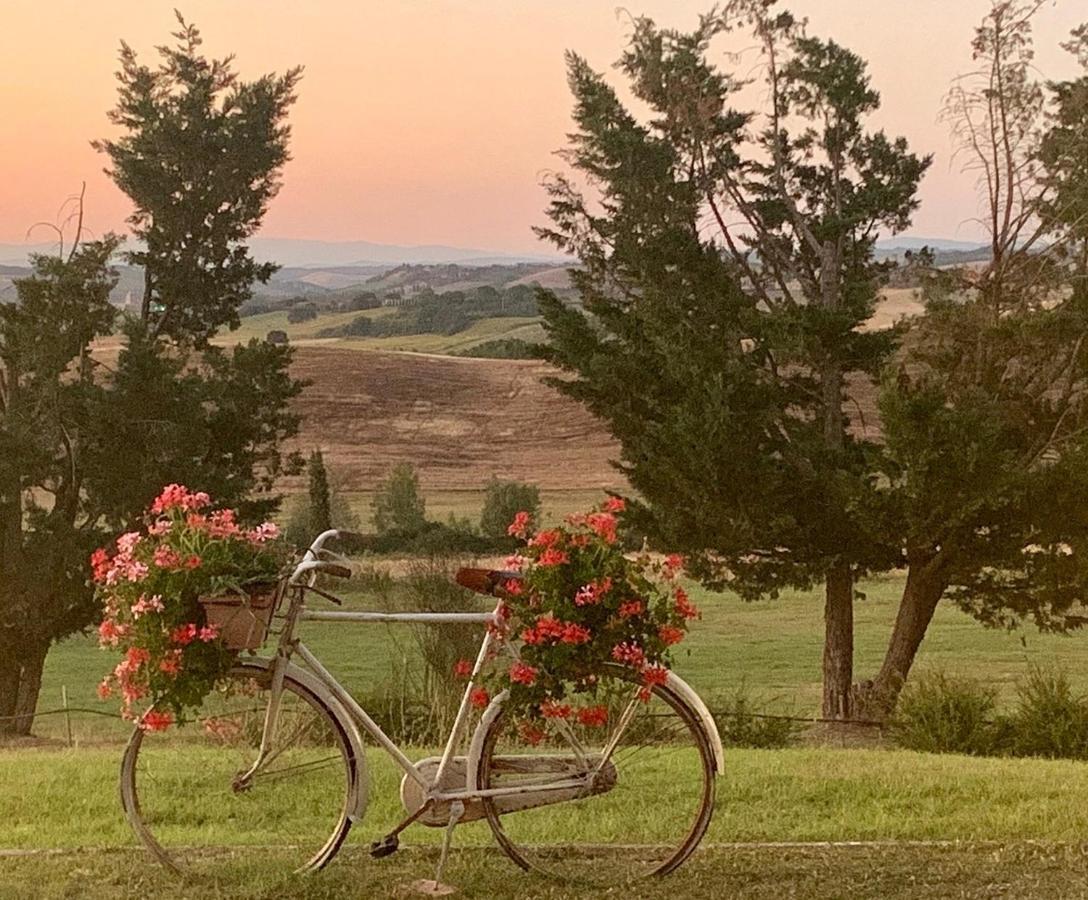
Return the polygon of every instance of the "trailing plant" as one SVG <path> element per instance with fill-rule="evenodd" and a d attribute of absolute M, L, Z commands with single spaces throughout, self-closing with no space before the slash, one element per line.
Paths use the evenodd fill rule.
<path fill-rule="evenodd" d="M 124 657 L 99 685 L 99 696 L 120 695 L 122 715 L 149 730 L 162 730 L 186 717 L 230 670 L 236 654 L 221 641 L 218 628 L 207 620 L 198 598 L 248 593 L 256 587 L 273 583 L 279 578 L 287 557 L 276 526 L 268 521 L 251 528 L 243 527 L 232 509 L 213 509 L 210 496 L 173 483 L 165 488 L 149 509 L 145 529 L 120 535 L 112 549 L 100 548 L 91 557 L 93 577 L 104 613 L 98 634 L 102 647 L 118 649 Z M 144 712 L 135 713 L 134 704 L 147 701 Z"/>
<path fill-rule="evenodd" d="M 529 513 L 519 512 L 509 527 L 510 534 L 524 541 L 524 547 L 506 562 L 521 575 L 503 584 L 502 624 L 498 627 L 510 656 L 495 657 L 484 678 L 486 684 L 509 691 L 508 709 L 523 720 L 526 738 L 542 737 L 541 721 L 573 718 L 584 726 L 605 725 L 611 713 L 598 693 L 601 673 L 613 665 L 628 669 L 642 699 L 648 700 L 653 686 L 667 682 L 671 648 L 685 638 L 690 620 L 700 615 L 681 585 L 674 582 L 684 563 L 678 555 L 656 560 L 645 554 L 628 560 L 617 540 L 617 514 L 625 508 L 623 499 L 611 498 L 590 513 L 569 516 L 563 526 L 534 532 Z M 483 686 L 472 693 L 474 704 L 485 707 L 491 696 Z"/>

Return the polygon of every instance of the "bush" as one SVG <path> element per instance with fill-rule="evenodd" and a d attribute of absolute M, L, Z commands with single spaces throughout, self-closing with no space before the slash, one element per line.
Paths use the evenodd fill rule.
<path fill-rule="evenodd" d="M 515 338 L 500 338 L 483 342 L 467 349 L 458 351 L 452 355 L 460 357 L 475 358 L 508 359 L 536 359 L 543 358 L 543 352 L 540 345 Z"/>
<path fill-rule="evenodd" d="M 784 717 L 780 718 L 765 717 L 766 704 L 753 700 L 746 686 L 742 683 L 733 694 L 718 702 L 711 704 L 724 746 L 763 749 L 779 749 L 795 744 L 801 732 L 802 724 Z"/>
<path fill-rule="evenodd" d="M 346 306 L 347 310 L 357 311 L 380 308 L 382 304 L 380 298 L 373 292 L 366 291 L 358 293 L 351 297 Z"/>
<path fill-rule="evenodd" d="M 538 486 L 512 481 L 502 481 L 493 478 L 486 488 L 483 508 L 480 523 L 480 530 L 483 535 L 501 544 L 508 542 L 513 543 L 508 534 L 507 530 L 516 513 L 523 511 L 528 512 L 536 523 L 540 521 L 541 503 Z"/>
<path fill-rule="evenodd" d="M 304 303 L 295 306 L 288 310 L 287 315 L 287 321 L 292 324 L 300 323 L 313 320 L 317 318 L 319 313 L 317 306 L 312 303 Z"/>
<path fill-rule="evenodd" d="M 393 469 L 388 479 L 380 485 L 372 501 L 373 525 L 378 534 L 396 531 L 412 534 L 420 533 L 426 525 L 425 502 L 419 491 L 419 480 L 411 463 L 399 463 Z"/>
<path fill-rule="evenodd" d="M 1008 724 L 996 716 L 995 691 L 969 679 L 960 679 L 938 672 L 924 675 L 909 682 L 900 697 L 890 727 L 892 738 L 903 747 L 924 752 L 990 755 L 999 752 L 1008 741 Z"/>
<path fill-rule="evenodd" d="M 1059 758 L 1088 759 L 1088 701 L 1084 696 L 1074 694 L 1065 672 L 1033 668 L 1026 681 L 1018 687 L 1018 703 L 1010 722 L 1012 737 L 1011 751 L 1014 755 Z"/>

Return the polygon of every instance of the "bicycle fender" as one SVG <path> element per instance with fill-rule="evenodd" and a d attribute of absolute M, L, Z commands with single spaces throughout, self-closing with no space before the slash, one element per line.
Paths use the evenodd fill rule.
<path fill-rule="evenodd" d="M 713 716 L 703 700 L 690 685 L 670 670 L 667 687 L 692 709 L 706 735 L 711 747 L 715 773 L 722 776 L 725 772 L 725 755 L 719 732 Z M 504 691 L 495 696 L 483 714 L 471 740 L 467 760 L 467 785 L 469 790 L 478 790 L 479 786 L 476 780 L 479 762 L 482 755 L 484 737 L 490 725 L 499 714 L 502 706 L 508 696 L 508 691 Z"/>
<path fill-rule="evenodd" d="M 503 704 L 510 694 L 506 689 L 493 698 L 491 702 L 485 710 L 472 736 L 467 756 L 467 773 L 466 784 L 469 791 L 478 790 L 477 773 L 483 750 L 483 742 L 489 727 L 500 712 Z"/>
<path fill-rule="evenodd" d="M 710 743 L 714 759 L 715 772 L 719 775 L 725 775 L 725 760 L 723 746 L 716 723 L 709 709 L 696 691 L 674 672 L 670 671 L 666 686 L 690 706 L 697 716 Z"/>
<path fill-rule="evenodd" d="M 355 721 L 318 678 L 308 671 L 289 662 L 285 671 L 285 678 L 293 679 L 311 692 L 329 707 L 348 739 L 355 764 L 352 768 L 352 783 L 349 790 L 348 807 L 348 818 L 353 824 L 362 819 L 368 803 L 369 783 L 364 745 Z M 239 661 L 239 665 L 254 666 L 270 671 L 275 663 L 275 658 L 251 657 Z"/>

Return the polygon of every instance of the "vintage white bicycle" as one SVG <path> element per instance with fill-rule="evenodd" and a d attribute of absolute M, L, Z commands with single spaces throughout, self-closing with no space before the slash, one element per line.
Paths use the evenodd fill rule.
<path fill-rule="evenodd" d="M 592 728 L 566 722 L 538 746 L 529 745 L 504 711 L 505 693 L 494 697 L 470 732 L 473 687 L 487 658 L 500 647 L 488 626 L 498 621 L 499 605 L 489 612 L 421 613 L 314 610 L 308 599 L 340 600 L 317 585 L 317 575 L 351 576 L 346 561 L 323 546 L 340 532 L 327 530 L 314 541 L 276 596 L 274 621 L 281 626 L 275 656 L 242 655 L 224 687 L 211 693 L 191 723 L 167 734 L 135 730 L 123 757 L 120 792 L 126 816 L 144 845 L 164 864 L 176 868 L 221 849 L 225 832 L 234 855 L 254 841 L 304 870 L 319 869 L 332 859 L 366 811 L 369 790 L 365 734 L 404 771 L 399 788 L 404 820 L 369 847 L 374 858 L 395 852 L 400 832 L 412 823 L 445 829 L 437 873 L 441 875 L 455 826 L 484 818 L 501 847 L 519 866 L 578 881 L 613 884 L 672 871 L 690 855 L 705 834 L 714 808 L 715 776 L 723 772 L 723 749 L 713 718 L 699 696 L 674 673 L 644 702 L 629 669 L 609 666 L 601 672 L 597 697 L 610 707 L 609 726 Z M 295 634 L 300 622 L 475 624 L 483 631 L 479 652 L 442 754 L 413 761 L 384 731 Z M 481 592 L 493 592 L 510 574 L 467 568 L 457 580 Z M 273 613 L 256 617 L 259 645 Z"/>

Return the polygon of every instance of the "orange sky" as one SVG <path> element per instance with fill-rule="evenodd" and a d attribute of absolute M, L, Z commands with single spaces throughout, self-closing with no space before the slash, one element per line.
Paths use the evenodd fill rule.
<path fill-rule="evenodd" d="M 573 47 L 603 70 L 618 57 L 628 25 L 612 0 L 234 0 L 5 0 L 0 8 L 0 104 L 5 124 L 0 139 L 0 242 L 21 242 L 30 224 L 54 217 L 58 205 L 86 179 L 88 223 L 97 231 L 123 228 L 127 201 L 101 173 L 102 160 L 87 143 L 111 132 L 104 113 L 113 105 L 117 42 L 125 38 L 147 62 L 172 29 L 174 5 L 201 28 L 210 54 L 236 53 L 240 72 L 247 77 L 301 63 L 307 69 L 293 117 L 293 158 L 261 232 L 266 236 L 411 244 L 437 243 L 503 251 L 545 251 L 528 229 L 542 220 L 541 172 L 557 164 L 551 152 L 563 144 L 570 118 L 562 51 Z M 833 37 L 865 56 L 884 102 L 878 124 L 907 136 L 916 151 L 936 153 L 912 233 L 968 240 L 979 236 L 968 220 L 976 207 L 973 186 L 951 161 L 947 129 L 936 121 L 941 99 L 953 75 L 968 68 L 972 27 L 989 7 L 988 0 L 794 0 L 790 8 L 809 17 L 812 33 Z M 1065 0 L 1045 7 L 1036 20 L 1037 63 L 1047 75 L 1069 75 L 1072 66 L 1057 44 L 1088 12 L 1082 0 Z M 690 26 L 710 0 L 631 0 L 626 8 L 672 25 Z"/>

